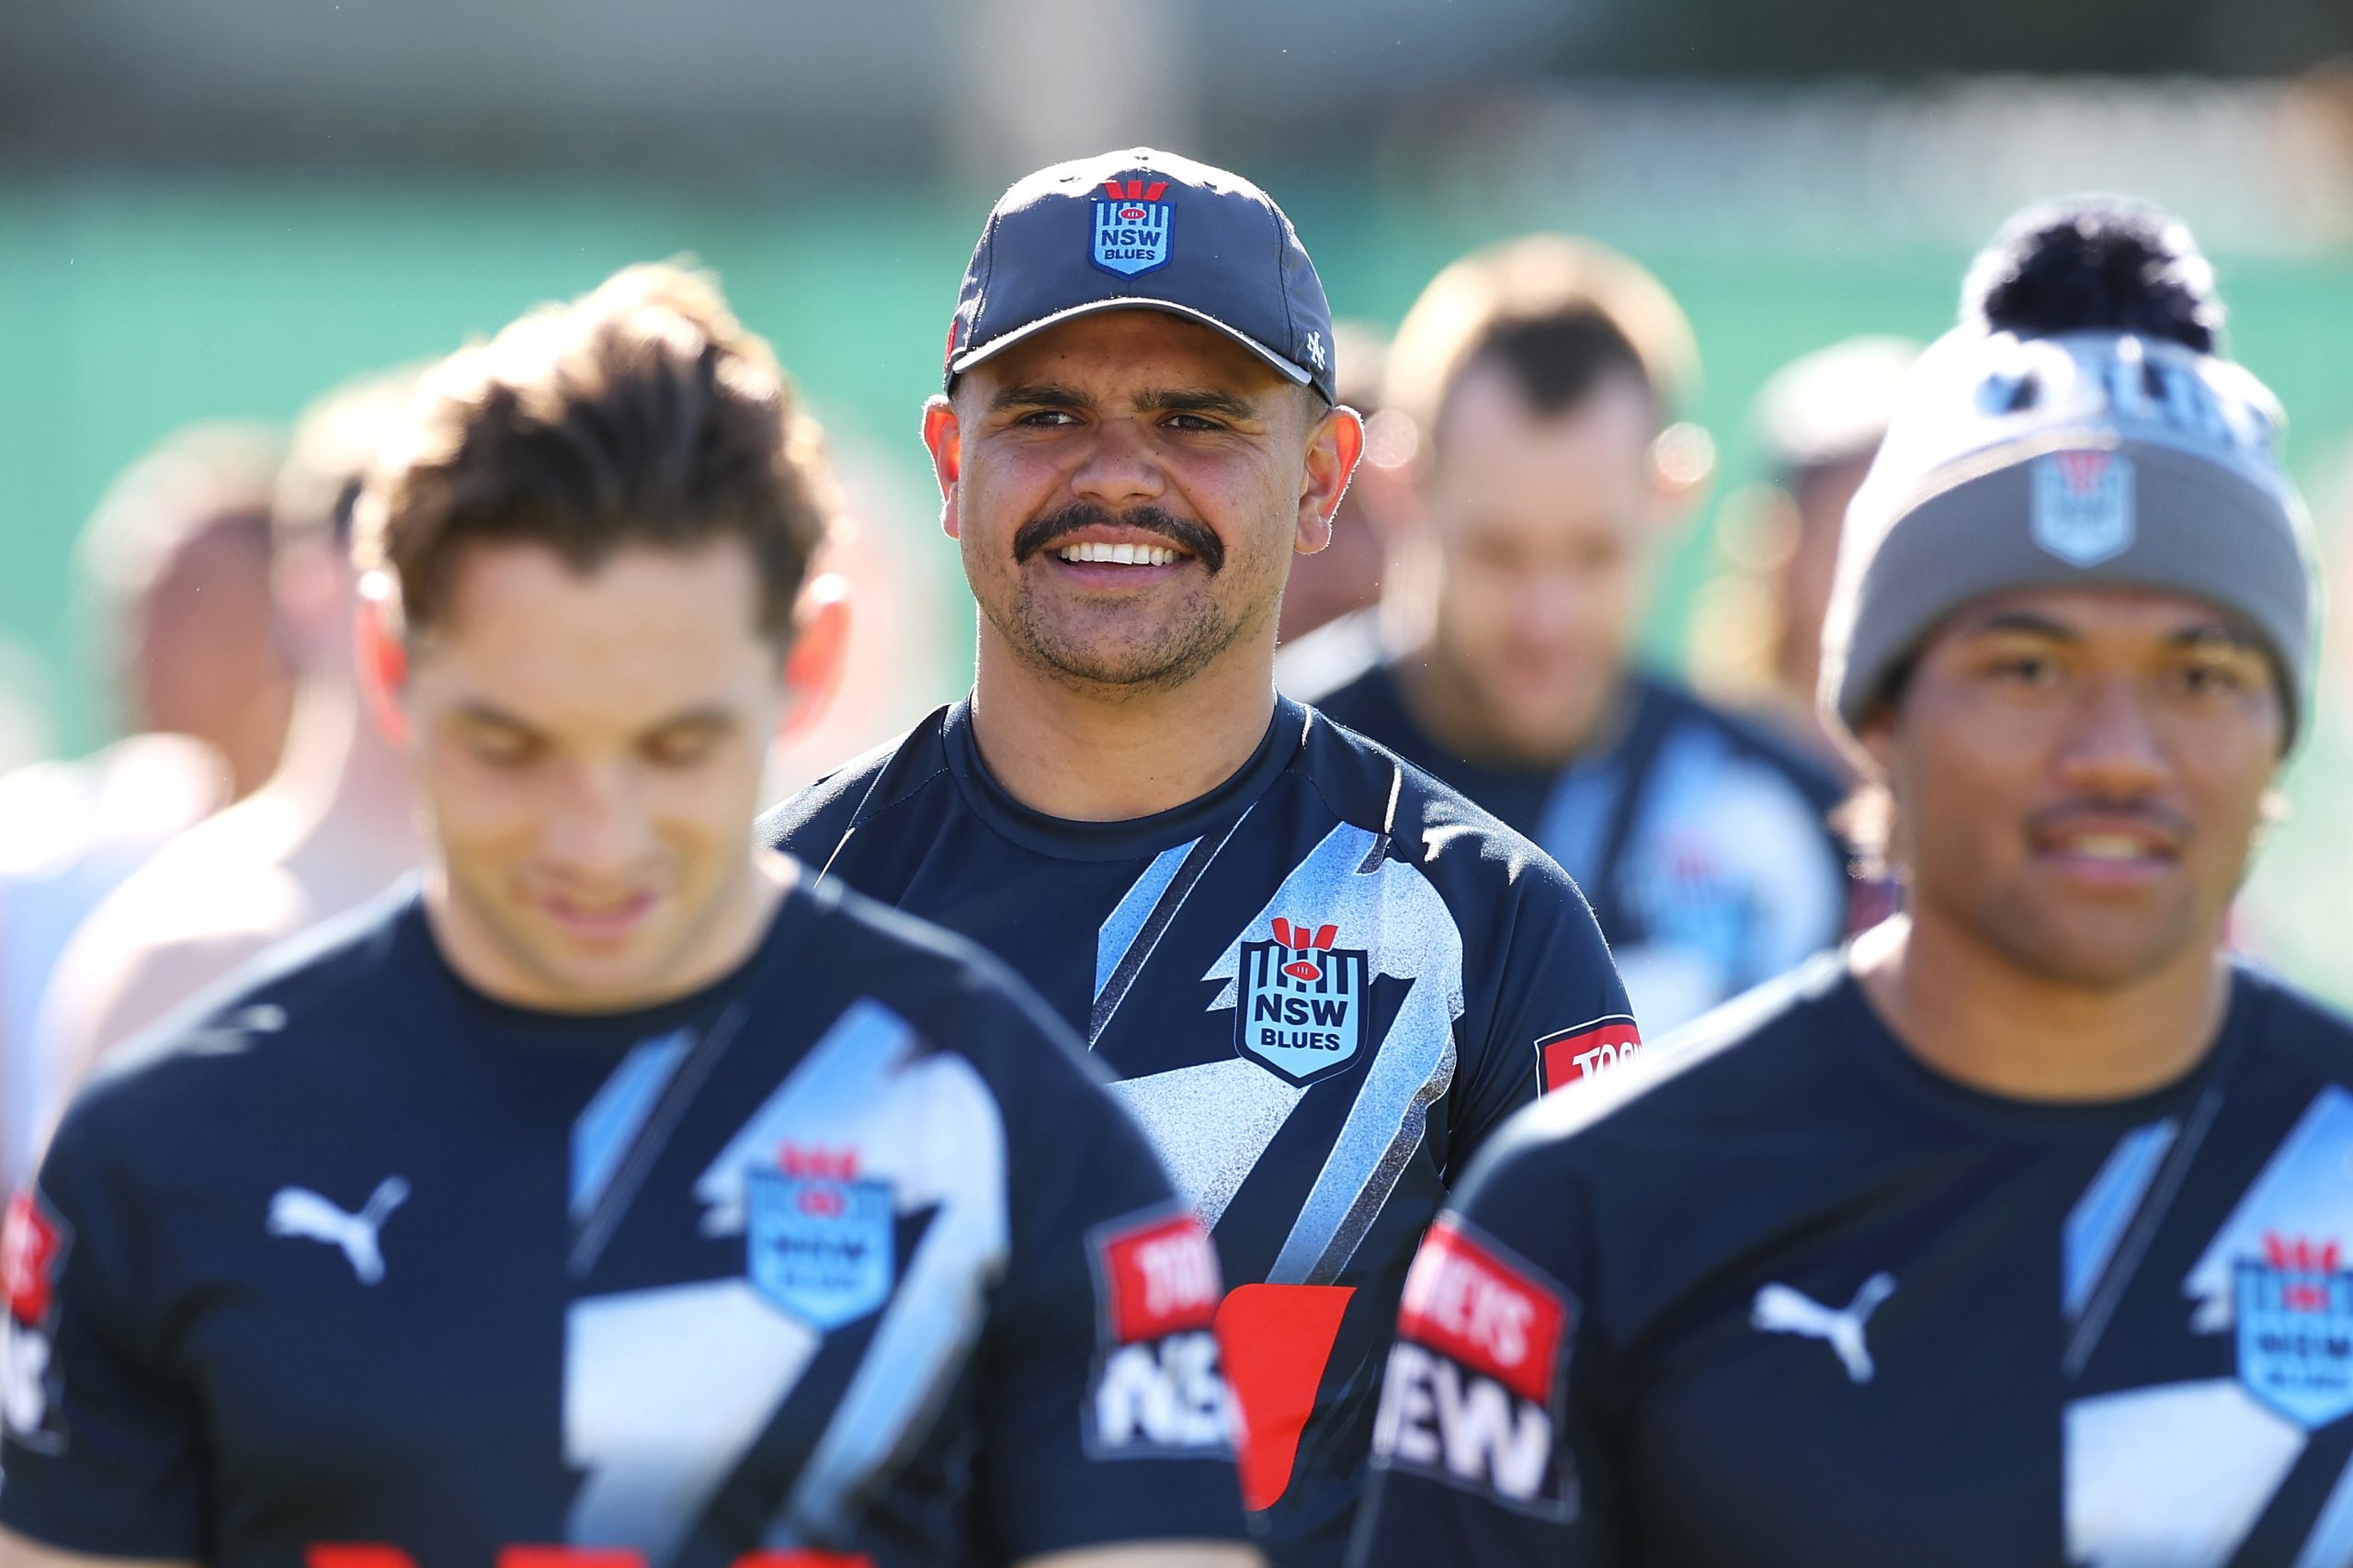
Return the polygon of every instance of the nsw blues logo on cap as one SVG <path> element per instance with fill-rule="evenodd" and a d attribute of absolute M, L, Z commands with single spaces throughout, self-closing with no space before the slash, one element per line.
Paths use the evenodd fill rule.
<path fill-rule="evenodd" d="M 2131 546 L 2134 536 L 2134 475 L 2131 460 L 2122 453 L 2099 450 L 2062 450 L 2035 458 L 2031 471 L 2031 532 L 2035 542 L 2049 553 L 2077 568 L 2087 568 L 2115 557 Z"/>
<path fill-rule="evenodd" d="M 1090 258 L 1096 267 L 1122 277 L 1137 276 L 1165 267 L 1169 259 L 1174 204 L 1164 199 L 1168 187 L 1166 180 L 1108 179 L 1101 186 L 1102 194 L 1094 200 Z"/>

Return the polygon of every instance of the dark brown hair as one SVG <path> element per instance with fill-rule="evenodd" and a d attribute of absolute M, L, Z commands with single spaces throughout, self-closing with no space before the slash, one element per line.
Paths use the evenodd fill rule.
<path fill-rule="evenodd" d="M 831 512 L 831 493 L 817 435 L 767 344 L 735 320 L 710 275 L 671 263 L 631 267 L 572 303 L 541 307 L 453 357 L 426 377 L 410 418 L 392 435 L 359 504 L 354 549 L 359 568 L 395 578 L 404 629 L 422 629 L 441 610 L 455 560 L 471 542 L 529 542 L 547 546 L 584 574 L 629 546 L 687 551 L 726 537 L 747 546 L 760 576 L 760 629 L 781 644 L 790 636 L 794 604 Z"/>

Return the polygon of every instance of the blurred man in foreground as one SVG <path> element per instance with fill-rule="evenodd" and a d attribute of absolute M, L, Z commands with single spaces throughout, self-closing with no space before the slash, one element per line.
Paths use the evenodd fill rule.
<path fill-rule="evenodd" d="M 2301 714 L 2316 617 L 2308 524 L 2279 462 L 2279 409 L 2254 378 L 2219 356 L 2211 274 L 2177 223 L 2111 199 L 2029 212 L 1979 258 L 1961 324 L 1922 358 L 1848 524 L 1829 622 L 1822 695 L 1884 796 L 1887 854 L 1905 878 L 1905 913 L 1654 1051 L 1636 1067 L 1517 1120 L 1426 1244 L 1409 1284 L 1378 1438 L 1383 1472 L 1357 1555 L 1374 1568 L 1436 1562 L 1959 1568 L 2018 1562 L 2280 1568 L 2346 1561 L 2353 1467 L 2353 1025 L 2225 954 L 2222 929 Z"/>
<path fill-rule="evenodd" d="M 1822 635 L 1847 509 L 1869 471 L 1919 346 L 1895 337 L 1860 335 L 1803 356 L 1774 373 L 1754 401 L 1752 418 L 1766 478 L 1728 498 L 1719 532 L 1733 570 L 1703 588 L 1693 615 L 1691 664 L 1697 684 L 1713 699 L 1753 711 L 1812 756 L 1845 776 L 1851 765 L 1821 718 L 1817 701 Z"/>
<path fill-rule="evenodd" d="M 92 908 L 170 838 L 259 784 L 275 764 L 284 733 L 290 685 L 268 590 L 270 489 L 282 449 L 268 427 L 212 423 L 180 430 L 122 473 L 94 513 L 77 554 L 128 736 L 83 761 L 38 763 L 0 779 L 0 1185 L 12 1186 L 28 1173 L 46 1110 L 62 1087 L 50 1055 L 38 1047 L 40 1012 L 62 950 Z"/>
<path fill-rule="evenodd" d="M 1434 280 L 1402 324 L 1388 364 L 1392 404 L 1412 416 L 1418 434 L 1404 548 L 1392 558 L 1387 592 L 1410 602 L 1342 623 L 1293 647 L 1281 668 L 1284 688 L 1445 780 L 1549 849 L 1590 897 L 1643 1028 L 1655 1034 L 1785 969 L 1839 936 L 1846 914 L 1845 860 L 1825 823 L 1839 790 L 1828 773 L 1763 731 L 1726 717 L 1632 664 L 1647 570 L 1659 537 L 1706 480 L 1705 436 L 1672 419 L 1677 399 L 1696 374 L 1696 352 L 1681 312 L 1658 282 L 1623 256 L 1567 237 L 1530 236 L 1464 257 Z M 1575 1077 L 1608 1057 L 1563 1065 Z"/>
<path fill-rule="evenodd" d="M 1337 1563 L 1361 1485 L 1376 1382 L 1406 1263 L 1456 1170 L 1509 1109 L 1533 1099 L 1542 1053 L 1624 1049 L 1634 1036 L 1592 916 L 1557 866 L 1470 804 L 1273 689 L 1275 617 L 1291 557 L 1322 546 L 1362 445 L 1359 421 L 1334 400 L 1328 305 L 1303 245 L 1268 196 L 1233 174 L 1145 148 L 1055 165 L 1017 182 L 992 212 L 963 283 L 940 395 L 926 410 L 925 434 L 981 620 L 975 692 L 765 818 L 764 832 L 824 874 L 989 944 L 1080 1029 L 1214 1237 L 1233 1290 L 1218 1311 L 1219 1336 L 1245 1415 L 1244 1492 L 1280 1565 Z"/>
<path fill-rule="evenodd" d="M 978 952 L 756 852 L 746 833 L 768 738 L 839 654 L 841 606 L 796 622 L 796 600 L 829 507 L 814 437 L 773 359 L 699 276 L 643 267 L 569 306 L 542 309 L 441 367 L 361 504 L 360 560 L 372 568 L 363 670 L 399 732 L 427 824 L 425 883 L 269 960 L 241 991 L 84 1093 L 8 1221 L 6 1562 L 57 1565 L 104 1558 L 344 1568 L 558 1561 L 566 1547 L 656 1567 L 995 1562 L 1163 1568 L 1245 1564 L 1227 1418 L 1210 1327 L 1216 1261 L 1143 1144 L 1034 998 Z"/>
<path fill-rule="evenodd" d="M 351 652 L 358 590 L 349 557 L 351 513 L 378 446 L 414 399 L 416 373 L 400 372 L 340 388 L 304 414 L 275 491 L 274 614 L 301 676 L 280 767 L 263 788 L 168 845 L 94 912 L 65 949 L 45 1003 L 39 1035 L 62 1103 L 103 1053 L 278 941 L 358 905 L 417 864 L 412 802 L 396 751 L 362 712 Z"/>

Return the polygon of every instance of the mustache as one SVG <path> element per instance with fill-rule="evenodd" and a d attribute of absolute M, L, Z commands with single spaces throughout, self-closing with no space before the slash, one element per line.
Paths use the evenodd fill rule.
<path fill-rule="evenodd" d="M 2086 796 L 2049 806 L 2031 813 L 2027 821 L 2030 830 L 2038 834 L 2059 833 L 2086 819 L 2105 823 L 2138 821 L 2177 843 L 2188 839 L 2194 832 L 2192 822 L 2179 812 L 2154 801 L 2131 798 L 2112 799 Z"/>
<path fill-rule="evenodd" d="M 1028 520 L 1017 529 L 1012 544 L 1016 563 L 1024 563 L 1064 538 L 1089 527 L 1115 527 L 1157 534 L 1199 562 L 1211 575 L 1222 569 L 1225 552 L 1222 540 L 1205 526 L 1153 506 L 1141 506 L 1118 513 L 1098 505 L 1074 503 Z"/>

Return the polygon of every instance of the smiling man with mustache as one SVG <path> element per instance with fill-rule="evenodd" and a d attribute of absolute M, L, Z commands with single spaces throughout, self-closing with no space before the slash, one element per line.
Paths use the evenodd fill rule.
<path fill-rule="evenodd" d="M 1284 1568 L 1339 1562 L 1369 1449 L 1373 1393 L 1412 1250 L 1469 1154 L 1510 1110 L 1536 1097 L 1543 1056 L 1631 1050 L 1625 999 L 1590 913 L 1562 870 L 1529 844 L 1397 758 L 1273 690 L 1276 618 L 1290 562 L 1323 547 L 1363 440 L 1358 415 L 1336 403 L 1330 312 L 1305 249 L 1269 198 L 1229 173 L 1141 148 L 1049 168 L 1015 185 L 992 213 L 967 275 L 924 432 L 981 616 L 974 693 L 782 807 L 763 824 L 768 839 L 835 879 L 981 940 L 1032 982 L 1085 1037 L 1216 1241 L 1230 1292 L 1216 1317 L 1226 1370 L 1245 1410 L 1244 1493 L 1270 1556 Z"/>
<path fill-rule="evenodd" d="M 1873 782 L 1880 840 L 1904 887 L 1903 914 L 1660 1044 L 1639 1063 L 1516 1119 L 1436 1225 L 1406 1286 L 1357 1562 L 1857 1568 L 2025 1564 L 2310 1567 L 2353 1552 L 2353 1027 L 2226 952 L 2223 927 L 2299 721 L 2317 616 L 2307 519 L 2278 458 L 2282 415 L 2264 387 L 2221 355 L 2211 271 L 2179 224 L 2138 204 L 2095 199 L 2029 211 L 1980 256 L 1961 320 L 1912 370 L 1886 443 L 1848 514 L 1825 651 L 1822 703 Z M 1532 1330 L 1513 1359 L 1462 1327 L 1461 1301 L 1511 1300 Z M 1466 1465 L 1465 1413 L 1482 1406 L 1518 1417 L 1495 1465 Z"/>

